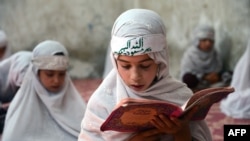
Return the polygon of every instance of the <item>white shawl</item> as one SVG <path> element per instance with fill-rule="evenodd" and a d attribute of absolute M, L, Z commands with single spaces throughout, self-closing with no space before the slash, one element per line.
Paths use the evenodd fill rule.
<path fill-rule="evenodd" d="M 214 72 L 220 72 L 222 69 L 222 61 L 217 52 L 214 46 L 211 51 L 207 52 L 202 51 L 198 48 L 199 42 L 200 40 L 206 38 L 213 40 L 214 40 L 214 30 L 212 27 L 205 25 L 200 25 L 194 29 L 192 38 L 192 46 L 189 48 L 187 50 L 183 55 L 181 62 L 180 74 L 181 78 L 182 78 L 184 74 L 189 73 L 195 74 L 198 78 L 201 78 L 204 74 Z"/>
<path fill-rule="evenodd" d="M 4 55 L 0 58 L 0 62 L 5 59 L 9 57 L 10 55 L 11 57 L 11 51 L 9 45 L 8 47 L 8 42 L 7 37 L 4 31 L 1 30 L 0 33 L 0 49 L 2 47 L 6 47 L 6 49 Z"/>
<path fill-rule="evenodd" d="M 0 91 L 1 101 L 9 102 L 11 99 L 9 98 L 13 98 L 17 90 L 20 86 L 31 60 L 32 54 L 32 52 L 26 51 L 19 51 L 8 58 L 0 62 Z"/>
<path fill-rule="evenodd" d="M 250 104 L 249 106 L 250 100 L 250 85 L 249 87 L 250 81 L 250 39 L 249 37 L 248 44 L 246 50 L 243 55 L 239 60 L 235 67 L 233 76 L 231 84 L 231 86 L 235 88 L 235 92 L 231 94 L 225 99 L 221 101 L 221 103 L 220 107 L 222 112 L 229 116 L 236 118 L 245 118 L 250 119 Z"/>
<path fill-rule="evenodd" d="M 182 83 L 172 78 L 169 73 L 168 52 L 166 42 L 166 38 L 165 27 L 159 15 L 151 10 L 141 9 L 133 9 L 125 12 L 118 17 L 114 24 L 112 31 L 111 47 L 112 49 L 111 58 L 114 68 L 103 81 L 102 83 L 92 95 L 88 103 L 85 115 L 82 121 L 81 128 L 81 133 L 79 136 L 78 141 L 97 141 L 126 140 L 133 133 L 127 133 L 110 131 L 100 132 L 100 126 L 112 111 L 118 102 L 124 98 L 131 97 L 136 98 L 159 99 L 182 105 L 193 93 Z M 113 54 L 118 52 L 123 46 L 123 41 L 116 42 L 119 37 L 127 41 L 135 37 L 141 38 L 145 39 L 143 44 L 144 50 L 150 44 L 160 45 L 158 46 L 151 46 L 152 52 L 146 52 L 160 67 L 157 77 L 157 82 L 143 92 L 136 92 L 127 87 L 117 72 L 115 60 L 118 54 Z M 200 140 L 207 141 L 211 140 L 210 132 L 204 121 L 200 121 L 198 122 L 193 122 L 190 124 L 193 136 Z M 147 42 L 147 37 L 151 38 L 157 37 L 155 42 L 151 41 Z M 138 52 L 136 54 L 134 49 L 133 51 L 134 55 L 145 54 L 145 52 Z M 164 136 L 162 140 L 169 140 L 170 136 Z M 131 52 L 131 49 L 126 51 Z M 161 48 L 161 51 L 157 50 Z"/>
<path fill-rule="evenodd" d="M 64 87 L 60 92 L 56 93 L 50 93 L 44 88 L 40 82 L 37 74 L 38 70 L 32 62 L 28 69 L 23 82 L 19 90 L 13 100 L 9 108 L 6 119 L 5 124 L 4 130 L 2 138 L 3 141 L 73 141 L 77 140 L 77 137 L 80 132 L 80 123 L 85 111 L 85 104 L 79 93 L 78 93 L 71 80 L 68 74 L 66 75 Z M 64 46 L 59 43 L 55 41 L 44 41 L 36 46 L 33 52 L 33 56 L 32 60 L 38 57 L 48 56 L 52 56 L 56 53 L 61 52 L 68 56 L 67 51 Z M 46 64 L 54 64 L 56 68 L 60 62 L 55 62 L 52 60 Z"/>

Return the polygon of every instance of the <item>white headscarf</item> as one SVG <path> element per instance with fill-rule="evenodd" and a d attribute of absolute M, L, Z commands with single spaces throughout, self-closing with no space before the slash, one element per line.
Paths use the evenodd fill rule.
<path fill-rule="evenodd" d="M 214 28 L 210 26 L 206 25 L 199 25 L 194 29 L 192 38 L 192 45 L 184 54 L 182 58 L 181 65 L 180 73 L 181 79 L 185 73 L 191 73 L 197 75 L 200 79 L 204 74 L 214 72 L 220 72 L 222 68 L 222 61 L 217 52 L 214 46 L 209 52 L 205 52 L 201 50 L 198 48 L 199 42 L 202 39 L 207 39 L 214 40 Z"/>
<path fill-rule="evenodd" d="M 8 102 L 11 101 L 17 90 L 20 86 L 23 80 L 25 74 L 27 70 L 31 60 L 32 54 L 32 52 L 26 51 L 19 51 L 8 58 L 0 62 L 0 85 L 1 91 L 0 89 L 1 102 L 3 99 L 3 101 L 7 100 Z"/>
<path fill-rule="evenodd" d="M 4 55 L 3 55 L 1 59 L 0 57 L 0 62 L 5 59 L 11 55 L 11 51 L 9 45 L 8 47 L 8 42 L 7 37 L 4 31 L 0 30 L 0 48 L 6 47 L 6 49 Z"/>
<path fill-rule="evenodd" d="M 6 119 L 4 131 L 2 139 L 4 141 L 71 141 L 75 141 L 80 131 L 80 123 L 85 111 L 85 104 L 79 93 L 78 93 L 71 80 L 68 74 L 66 74 L 64 86 L 60 92 L 56 93 L 51 93 L 46 90 L 42 85 L 38 77 L 38 70 L 41 66 L 41 68 L 48 67 L 48 69 L 58 68 L 60 70 L 62 67 L 67 68 L 68 64 L 64 60 L 68 57 L 68 53 L 63 45 L 55 41 L 48 40 L 39 44 L 34 48 L 32 60 L 44 57 L 50 57 L 50 60 L 45 59 L 46 63 L 41 61 L 40 63 L 32 62 L 28 69 L 23 82 L 19 90 L 13 100 L 9 108 Z M 66 55 L 64 59 L 58 59 L 58 56 L 53 55 L 60 52 Z"/>
<path fill-rule="evenodd" d="M 250 100 L 250 85 L 249 87 L 250 81 L 250 39 L 249 37 L 247 49 L 239 60 L 235 67 L 231 84 L 231 86 L 235 88 L 235 92 L 229 95 L 228 97 L 221 101 L 221 103 L 220 107 L 223 113 L 224 113 L 229 116 L 236 118 L 245 118 L 250 119 L 250 104 L 249 106 Z"/>
<path fill-rule="evenodd" d="M 131 9 L 121 14 L 114 23 L 111 36 L 112 36 L 111 43 L 111 58 L 114 68 L 103 81 L 99 88 L 94 93 L 89 100 L 85 115 L 82 121 L 81 127 L 82 129 L 78 141 L 83 141 L 110 140 L 114 139 L 119 140 L 126 140 L 132 133 L 123 133 L 112 131 L 100 132 L 100 126 L 112 111 L 118 102 L 127 97 L 137 98 L 156 99 L 167 101 L 174 103 L 181 106 L 193 93 L 182 83 L 172 78 L 169 73 L 168 52 L 167 48 L 165 27 L 159 15 L 153 11 L 144 9 Z M 130 89 L 122 80 L 117 70 L 115 59 L 119 54 L 125 54 L 131 56 L 135 55 L 148 54 L 159 66 L 159 70 L 156 81 L 153 85 L 143 92 L 137 92 Z M 209 140 L 209 131 L 207 127 L 203 126 L 205 122 L 196 122 L 190 126 L 193 126 L 193 134 L 196 138 L 204 141 Z M 170 137 L 164 136 L 163 140 L 169 139 Z M 199 130 L 203 128 L 205 130 Z"/>

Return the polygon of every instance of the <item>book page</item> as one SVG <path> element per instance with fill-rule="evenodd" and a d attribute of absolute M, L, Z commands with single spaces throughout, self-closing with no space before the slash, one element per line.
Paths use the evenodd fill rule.
<path fill-rule="evenodd" d="M 215 103 L 220 101 L 235 90 L 231 87 L 223 87 L 221 88 L 210 88 L 202 90 L 194 94 L 184 106 L 183 104 L 183 109 L 185 105 L 185 109 L 182 115 L 180 116 L 182 117 L 190 111 L 194 106 L 197 107 L 198 107 L 198 111 L 193 116 L 192 120 L 199 120 L 204 119 L 208 112 L 211 106 Z"/>

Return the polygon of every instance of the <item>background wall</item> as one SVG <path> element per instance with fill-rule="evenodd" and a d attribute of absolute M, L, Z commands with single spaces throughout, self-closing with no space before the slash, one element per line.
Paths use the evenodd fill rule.
<path fill-rule="evenodd" d="M 146 8 L 151 9 L 159 13 L 162 17 L 167 27 L 168 35 L 168 43 L 170 50 L 170 71 L 174 76 L 178 76 L 181 56 L 187 47 L 190 36 L 190 31 L 199 23 L 205 22 L 214 26 L 216 30 L 216 45 L 223 58 L 227 63 L 225 67 L 228 69 L 233 69 L 235 64 L 246 48 L 248 38 L 250 38 L 250 0 L 184 0 L 108 0 L 45 0 L 0 0 L 0 26 L 7 34 L 9 38 L 9 43 L 12 48 L 13 52 L 21 50 L 32 50 L 36 44 L 46 39 L 52 39 L 57 40 L 64 44 L 70 52 L 71 60 L 71 68 L 70 72 L 72 77 L 79 78 L 98 78 L 102 77 L 103 70 L 105 62 L 106 50 L 109 44 L 111 28 L 115 19 L 124 11 L 131 8 Z"/>

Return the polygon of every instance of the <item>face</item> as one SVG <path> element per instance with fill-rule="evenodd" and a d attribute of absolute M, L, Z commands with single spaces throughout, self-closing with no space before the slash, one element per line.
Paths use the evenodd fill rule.
<path fill-rule="evenodd" d="M 213 40 L 207 39 L 201 39 L 199 43 L 199 48 L 203 51 L 208 52 L 213 48 L 214 42 Z"/>
<path fill-rule="evenodd" d="M 48 90 L 50 92 L 56 93 L 60 91 L 62 88 L 64 84 L 66 73 L 66 71 L 62 71 L 48 70 L 39 70 L 38 74 L 40 81 L 47 91 Z"/>
<path fill-rule="evenodd" d="M 149 88 L 156 76 L 158 65 L 147 55 L 132 56 L 128 56 L 120 55 L 117 59 L 117 63 L 118 71 L 124 82 L 132 89 L 136 91 L 143 91 Z"/>
<path fill-rule="evenodd" d="M 7 47 L 1 47 L 0 50 L 0 59 L 4 56 L 6 48 Z"/>

